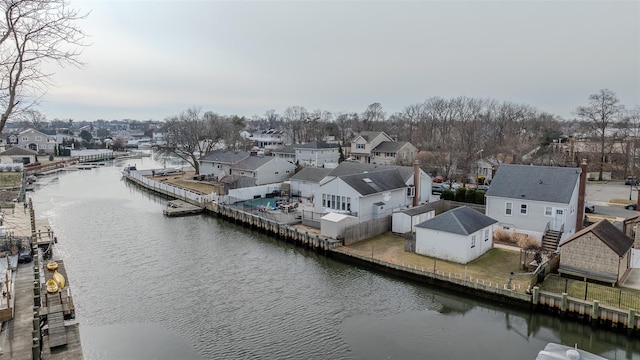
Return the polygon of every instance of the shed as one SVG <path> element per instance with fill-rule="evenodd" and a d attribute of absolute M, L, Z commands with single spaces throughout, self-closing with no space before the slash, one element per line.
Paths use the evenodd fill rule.
<path fill-rule="evenodd" d="M 493 226 L 498 222 L 466 206 L 462 206 L 448 211 L 433 218 L 416 225 L 416 243 L 415 252 L 424 255 L 458 263 L 465 264 L 481 256 L 493 247 Z"/>
<path fill-rule="evenodd" d="M 358 218 L 346 214 L 331 212 L 321 217 L 321 235 L 335 239 L 344 237 L 345 230 L 349 227 L 358 224 Z"/>
<path fill-rule="evenodd" d="M 560 245 L 561 257 L 558 271 L 563 275 L 602 282 L 606 282 L 614 285 L 623 280 L 629 270 L 631 259 L 631 251 L 634 241 L 611 223 L 605 219 L 579 231 Z"/>
<path fill-rule="evenodd" d="M 415 232 L 415 226 L 434 217 L 435 216 L 435 212 L 430 205 L 425 205 L 394 212 L 392 215 L 392 232 L 397 233 Z"/>

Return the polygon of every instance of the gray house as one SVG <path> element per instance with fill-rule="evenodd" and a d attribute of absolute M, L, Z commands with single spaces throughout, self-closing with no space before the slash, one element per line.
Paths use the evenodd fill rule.
<path fill-rule="evenodd" d="M 554 234 L 561 241 L 575 233 L 579 209 L 579 196 L 581 168 L 518 165 L 502 164 L 498 169 L 486 195 L 486 215 L 496 220 L 502 228 L 535 237 L 542 242 L 543 236 Z"/>
<path fill-rule="evenodd" d="M 272 152 L 273 156 L 282 158 L 293 163 L 298 163 L 303 166 L 311 166 L 320 167 L 328 163 L 337 163 L 339 158 L 339 144 L 331 144 L 321 141 L 314 141 L 303 144 L 295 144 L 279 149 L 273 150 Z"/>

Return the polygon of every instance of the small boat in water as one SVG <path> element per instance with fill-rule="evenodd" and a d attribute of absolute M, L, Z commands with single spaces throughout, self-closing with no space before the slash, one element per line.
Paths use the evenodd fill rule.
<path fill-rule="evenodd" d="M 46 266 L 48 270 L 53 271 L 55 271 L 58 267 L 58 266 L 57 262 L 53 261 L 49 261 Z"/>
<path fill-rule="evenodd" d="M 65 280 L 64 276 L 57 271 L 54 271 L 53 275 L 53 279 L 61 289 L 63 289 L 65 285 Z"/>
<path fill-rule="evenodd" d="M 538 360 L 607 360 L 606 358 L 581 350 L 576 347 L 572 347 L 560 344 L 552 343 L 548 343 L 544 350 L 540 351 L 535 359 Z"/>
<path fill-rule="evenodd" d="M 47 293 L 48 292 L 50 293 L 54 293 L 58 292 L 59 288 L 58 283 L 53 279 L 48 279 L 46 282 Z"/>

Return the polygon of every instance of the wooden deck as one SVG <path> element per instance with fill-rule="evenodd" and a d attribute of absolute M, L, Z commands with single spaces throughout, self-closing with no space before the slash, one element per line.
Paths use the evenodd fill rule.
<path fill-rule="evenodd" d="M 196 214 L 200 213 L 204 211 L 203 207 L 196 206 L 181 200 L 172 200 L 168 202 L 167 207 L 163 212 L 163 214 L 170 217 L 187 215 Z"/>

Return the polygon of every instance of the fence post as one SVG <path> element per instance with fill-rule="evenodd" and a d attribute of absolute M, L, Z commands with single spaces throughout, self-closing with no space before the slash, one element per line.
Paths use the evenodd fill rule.
<path fill-rule="evenodd" d="M 562 295 L 560 307 L 561 312 L 565 312 L 567 308 L 568 301 L 567 296 L 568 298 L 568 294 L 565 292 L 566 293 L 562 293 Z"/>
<path fill-rule="evenodd" d="M 533 294 L 532 299 L 533 305 L 537 305 L 539 302 L 539 288 L 538 286 L 534 286 L 533 289 Z"/>
<path fill-rule="evenodd" d="M 585 281 L 585 287 L 584 300 L 587 300 L 588 288 L 588 282 Z"/>
<path fill-rule="evenodd" d="M 629 309 L 627 323 L 627 329 L 631 329 L 635 328 L 635 310 L 633 309 Z"/>
<path fill-rule="evenodd" d="M 591 317 L 592 321 L 598 321 L 600 312 L 599 301 L 594 299 L 593 304 Z"/>

